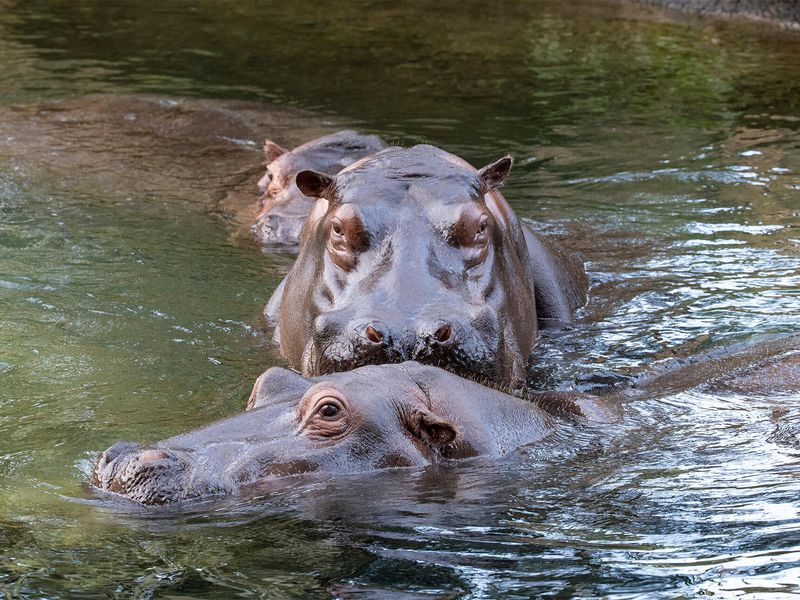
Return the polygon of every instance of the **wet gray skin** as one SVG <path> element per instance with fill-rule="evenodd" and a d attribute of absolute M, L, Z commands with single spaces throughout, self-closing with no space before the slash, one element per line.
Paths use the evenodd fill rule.
<path fill-rule="evenodd" d="M 268 139 L 265 144 L 266 172 L 257 184 L 261 192 L 260 209 L 252 228 L 253 236 L 264 245 L 298 245 L 303 224 L 314 202 L 297 189 L 295 178 L 300 171 L 310 169 L 333 175 L 357 160 L 374 153 L 387 146 L 378 136 L 361 134 L 352 130 L 345 130 L 312 140 L 292 150 L 288 150 Z"/>
<path fill-rule="evenodd" d="M 800 4 L 795 0 L 640 0 L 645 4 L 658 5 L 668 8 L 718 17 L 745 19 L 769 22 L 783 27 L 796 29 L 800 28 Z"/>
<path fill-rule="evenodd" d="M 411 362 L 398 365 L 371 366 L 323 377 L 307 378 L 282 368 L 270 368 L 256 382 L 248 406 L 249 411 L 143 448 L 128 442 L 117 443 L 101 454 L 92 474 L 92 483 L 101 489 L 143 504 L 162 504 L 210 495 L 234 493 L 244 487 L 288 475 L 317 471 L 341 473 L 362 472 L 384 468 L 422 466 L 444 460 L 461 459 L 480 455 L 498 457 L 547 437 L 554 430 L 553 406 L 567 406 L 567 411 L 599 421 L 616 419 L 618 414 L 591 401 L 592 397 L 565 393 L 540 394 L 533 398 L 539 403 L 529 402 L 458 377 L 440 369 Z"/>
<path fill-rule="evenodd" d="M 506 156 L 478 171 L 460 158 L 432 146 L 420 145 L 409 148 L 392 147 L 359 161 L 334 176 L 308 170 L 296 175 L 299 190 L 317 200 L 305 225 L 298 259 L 265 308 L 265 316 L 278 326 L 275 335 L 291 364 L 308 376 L 343 371 L 366 365 L 414 360 L 513 387 L 522 385 L 539 326 L 572 321 L 574 310 L 586 301 L 587 280 L 582 263 L 521 224 L 499 191 L 511 169 L 512 159 Z"/>

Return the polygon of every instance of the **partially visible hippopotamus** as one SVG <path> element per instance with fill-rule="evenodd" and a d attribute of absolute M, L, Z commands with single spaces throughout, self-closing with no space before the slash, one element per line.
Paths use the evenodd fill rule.
<path fill-rule="evenodd" d="M 484 455 L 498 457 L 546 438 L 553 430 L 560 413 L 597 422 L 617 420 L 620 413 L 591 396 L 568 393 L 540 393 L 525 401 L 456 376 L 437 368 L 409 362 L 397 365 L 370 366 L 324 377 L 307 378 L 282 368 L 271 368 L 257 380 L 248 404 L 249 411 L 143 448 L 136 444 L 119 442 L 101 454 L 93 470 L 92 483 L 104 491 L 116 493 L 143 504 L 162 504 L 217 494 L 229 494 L 253 484 L 269 486 L 269 481 L 282 476 L 317 471 L 348 473 L 395 467 L 423 466 L 439 461 Z"/>
<path fill-rule="evenodd" d="M 357 160 L 383 149 L 387 146 L 378 136 L 364 135 L 352 130 L 345 130 L 309 141 L 292 150 L 288 150 L 269 140 L 265 142 L 266 172 L 257 185 L 262 193 L 260 211 L 252 228 L 255 238 L 265 245 L 292 245 L 298 243 L 303 224 L 314 202 L 300 192 L 295 182 L 296 174 L 303 170 L 310 169 L 333 175 Z"/>
<path fill-rule="evenodd" d="M 334 176 L 311 170 L 300 171 L 296 179 L 299 190 L 309 197 L 318 198 L 304 228 L 299 257 L 265 309 L 266 320 L 277 324 L 276 337 L 291 365 L 310 375 L 349 370 L 364 365 L 416 360 L 516 388 L 522 384 L 540 323 L 572 321 L 574 311 L 586 301 L 587 281 L 582 262 L 521 224 L 499 191 L 511 169 L 512 157 L 504 157 L 478 171 L 461 158 L 427 144 L 409 148 L 391 147 L 352 164 Z"/>
<path fill-rule="evenodd" d="M 800 393 L 800 334 L 756 343 L 747 343 L 731 347 L 720 348 L 704 354 L 666 363 L 660 369 L 642 374 L 625 393 L 629 399 L 647 398 L 666 395 L 696 388 L 719 395 L 736 394 L 751 396 L 776 396 Z"/>
<path fill-rule="evenodd" d="M 666 8 L 697 13 L 708 16 L 728 18 L 736 18 L 769 23 L 788 28 L 800 29 L 800 4 L 795 0 L 639 0 L 646 4 L 662 6 Z"/>

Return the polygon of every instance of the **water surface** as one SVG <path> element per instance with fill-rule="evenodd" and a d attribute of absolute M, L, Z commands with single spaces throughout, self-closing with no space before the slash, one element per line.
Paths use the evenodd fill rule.
<path fill-rule="evenodd" d="M 261 307 L 293 259 L 237 243 L 212 209 L 234 179 L 225 179 L 227 165 L 257 154 L 264 135 L 291 145 L 316 132 L 351 126 L 403 143 L 434 142 L 481 166 L 510 151 L 517 161 L 505 194 L 521 216 L 585 256 L 593 285 L 591 301 L 572 330 L 541 339 L 530 387 L 590 389 L 623 379 L 656 362 L 716 347 L 798 332 L 800 313 L 800 37 L 760 26 L 704 21 L 616 2 L 419 3 L 415 2 L 254 3 L 22 2 L 0 0 L 0 516 L 0 597 L 342 597 L 359 598 L 414 597 L 783 597 L 800 591 L 800 451 L 773 435 L 777 427 L 800 426 L 797 397 L 745 397 L 691 391 L 629 406 L 623 426 L 577 432 L 571 442 L 531 449 L 512 459 L 336 478 L 303 477 L 272 495 L 211 502 L 183 511 L 149 514 L 95 499 L 83 484 L 96 453 L 118 439 L 155 440 L 242 410 L 255 375 L 280 360 L 257 322 Z M 261 103 L 264 112 L 222 139 L 203 135 L 194 149 L 168 127 L 104 129 L 76 108 L 86 94 L 153 95 L 165 102 L 207 102 L 237 112 L 235 100 Z M 41 110 L 42 103 L 72 97 L 69 111 Z M 191 157 L 217 168 L 195 175 Z"/>

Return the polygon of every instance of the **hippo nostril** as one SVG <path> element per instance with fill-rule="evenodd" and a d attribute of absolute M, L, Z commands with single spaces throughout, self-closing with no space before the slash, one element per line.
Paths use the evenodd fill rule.
<path fill-rule="evenodd" d="M 449 324 L 445 324 L 435 331 L 434 336 L 436 341 L 442 344 L 447 342 L 451 339 L 452 335 L 452 328 Z"/>
<path fill-rule="evenodd" d="M 137 444 L 129 442 L 117 442 L 102 453 L 100 459 L 106 464 L 111 462 L 121 455 L 131 453 L 140 447 Z"/>
<path fill-rule="evenodd" d="M 377 344 L 382 342 L 384 336 L 381 332 L 371 325 L 366 327 L 366 337 L 372 342 Z"/>
<path fill-rule="evenodd" d="M 153 449 L 149 450 L 146 450 L 140 453 L 138 457 L 139 461 L 143 463 L 149 463 L 158 461 L 164 459 L 168 457 L 167 453 L 160 450 Z"/>

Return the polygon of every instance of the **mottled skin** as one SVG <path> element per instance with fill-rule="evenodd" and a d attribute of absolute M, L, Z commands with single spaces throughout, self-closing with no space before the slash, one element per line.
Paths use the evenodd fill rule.
<path fill-rule="evenodd" d="M 582 263 L 521 224 L 499 191 L 513 162 L 507 156 L 478 171 L 458 157 L 431 146 L 421 145 L 410 148 L 391 147 L 355 163 L 334 176 L 306 170 L 297 175 L 297 185 L 304 194 L 318 199 L 304 227 L 299 257 L 265 309 L 266 319 L 277 324 L 276 337 L 291 365 L 309 375 L 349 370 L 359 366 L 415 360 L 513 387 L 521 387 L 540 324 L 570 322 L 575 309 L 585 303 L 587 282 Z"/>
<path fill-rule="evenodd" d="M 378 136 L 364 135 L 351 130 L 345 130 L 309 141 L 292 150 L 288 150 L 269 140 L 265 142 L 266 172 L 258 183 L 262 196 L 260 200 L 260 211 L 252 228 L 254 237 L 264 245 L 298 245 L 303 224 L 313 205 L 313 201 L 299 191 L 295 182 L 296 174 L 303 170 L 310 169 L 333 175 L 357 160 L 383 149 L 386 145 Z"/>
<path fill-rule="evenodd" d="M 143 504 L 162 504 L 211 495 L 233 493 L 253 484 L 265 485 L 282 476 L 317 471 L 337 473 L 364 472 L 383 468 L 421 466 L 444 460 L 456 460 L 480 455 L 500 457 L 522 446 L 542 440 L 552 432 L 559 412 L 598 421 L 615 420 L 619 414 L 589 396 L 565 393 L 538 394 L 525 401 L 429 366 L 411 362 L 397 365 L 369 366 L 323 377 L 307 378 L 285 369 L 271 368 L 257 380 L 248 404 L 249 411 L 143 448 L 133 443 L 119 442 L 101 454 L 92 474 L 93 485 Z"/>

